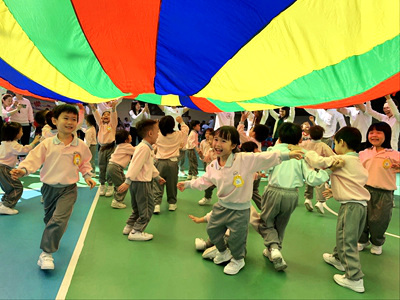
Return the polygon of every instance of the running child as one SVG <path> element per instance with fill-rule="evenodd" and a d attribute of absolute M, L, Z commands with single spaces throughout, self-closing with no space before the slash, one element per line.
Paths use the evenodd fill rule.
<path fill-rule="evenodd" d="M 186 145 L 189 161 L 189 168 L 187 180 L 196 179 L 198 174 L 198 162 L 196 154 L 196 152 L 199 152 L 199 148 L 198 133 L 200 130 L 200 122 L 197 120 L 192 120 L 190 123 L 190 130 L 191 128 L 187 141 L 187 147 Z"/>

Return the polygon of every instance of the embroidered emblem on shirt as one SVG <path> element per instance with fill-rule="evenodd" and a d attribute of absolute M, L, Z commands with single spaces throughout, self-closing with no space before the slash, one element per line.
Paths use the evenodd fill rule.
<path fill-rule="evenodd" d="M 244 183 L 244 182 L 241 176 L 239 175 L 235 175 L 233 179 L 233 185 L 236 187 L 242 187 Z"/>
<path fill-rule="evenodd" d="M 112 129 L 111 125 L 110 127 L 109 125 L 107 128 L 108 131 L 111 131 Z"/>
<path fill-rule="evenodd" d="M 73 156 L 73 163 L 74 165 L 79 166 L 79 165 L 81 162 L 81 157 L 79 153 L 77 152 L 75 152 Z"/>
<path fill-rule="evenodd" d="M 386 169 L 390 169 L 392 165 L 392 160 L 391 162 L 390 158 L 385 158 L 383 161 L 383 168 Z"/>

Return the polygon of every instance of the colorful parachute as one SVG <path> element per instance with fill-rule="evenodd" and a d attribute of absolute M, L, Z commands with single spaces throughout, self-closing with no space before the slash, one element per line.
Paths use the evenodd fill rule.
<path fill-rule="evenodd" d="M 400 4 L 398 0 L 210 0 L 193 1 L 183 0 L 84 0 L 30 1 L 0 0 L 0 86 L 28 95 L 65 101 L 102 102 L 123 96 L 134 97 L 151 103 L 167 105 L 183 105 L 208 112 L 266 109 L 275 106 L 298 106 L 335 107 L 364 102 L 400 90 Z"/>

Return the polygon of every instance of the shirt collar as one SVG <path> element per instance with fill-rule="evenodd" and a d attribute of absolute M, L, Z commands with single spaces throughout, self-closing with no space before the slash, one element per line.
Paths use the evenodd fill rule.
<path fill-rule="evenodd" d="M 75 135 L 73 135 L 74 137 L 71 143 L 69 144 L 72 146 L 77 146 L 79 142 L 77 136 Z M 57 145 L 62 143 L 58 138 L 58 134 L 54 136 L 53 140 L 53 144 Z"/>
<path fill-rule="evenodd" d="M 227 167 L 228 168 L 232 167 L 234 159 L 234 153 L 231 153 L 226 162 L 224 166 L 223 167 Z M 217 163 L 219 168 L 222 168 L 222 166 L 221 167 L 217 158 Z"/>
<path fill-rule="evenodd" d="M 349 152 L 344 155 L 347 155 L 352 156 L 359 157 L 359 154 L 355 152 Z"/>
<path fill-rule="evenodd" d="M 142 142 L 148 146 L 152 151 L 153 149 L 153 148 L 151 144 L 145 140 L 143 138 Z"/>

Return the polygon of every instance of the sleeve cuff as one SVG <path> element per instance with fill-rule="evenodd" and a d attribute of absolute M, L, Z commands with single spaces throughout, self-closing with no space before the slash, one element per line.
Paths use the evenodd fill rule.
<path fill-rule="evenodd" d="M 129 185 L 130 185 L 132 181 L 128 178 L 127 177 L 124 183 L 128 184 Z"/>
<path fill-rule="evenodd" d="M 289 152 L 283 153 L 281 151 L 281 156 L 280 156 L 282 161 L 285 161 L 290 159 Z"/>

